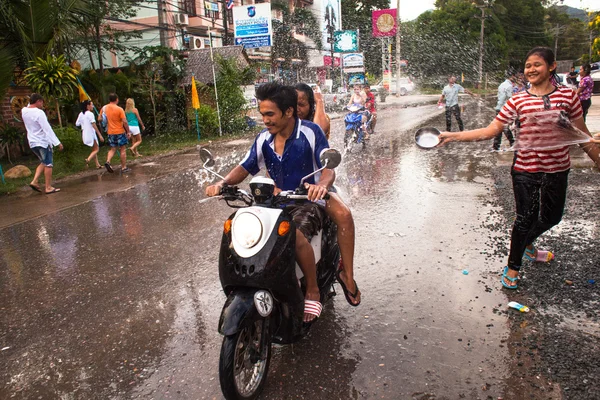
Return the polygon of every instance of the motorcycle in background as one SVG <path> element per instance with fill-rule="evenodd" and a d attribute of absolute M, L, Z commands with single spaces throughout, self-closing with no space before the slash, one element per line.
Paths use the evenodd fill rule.
<path fill-rule="evenodd" d="M 349 111 L 344 118 L 345 125 L 344 146 L 347 151 L 350 152 L 353 146 L 362 144 L 362 148 L 366 148 L 365 135 L 371 120 L 371 114 L 364 106 L 358 104 L 354 104 L 344 108 Z"/>
<path fill-rule="evenodd" d="M 225 398 L 239 400 L 257 399 L 265 385 L 271 356 L 271 344 L 291 344 L 305 336 L 313 322 L 303 323 L 305 283 L 296 262 L 295 247 L 296 225 L 286 205 L 311 204 L 320 207 L 308 200 L 304 182 L 310 177 L 325 169 L 334 169 L 341 161 L 340 153 L 330 148 L 321 155 L 322 168 L 304 177 L 296 190 L 274 194 L 275 185 L 273 180 L 267 177 L 254 177 L 250 183 L 250 194 L 236 186 L 223 186 L 220 197 L 231 207 L 239 209 L 225 221 L 219 255 L 219 275 L 222 287 L 227 297 L 219 320 L 218 331 L 224 336 L 220 353 L 219 368 L 220 385 Z M 340 261 L 336 225 L 324 214 L 323 224 L 310 242 L 315 254 L 318 284 L 322 305 L 335 294 L 332 288 Z M 216 176 L 223 178 L 211 169 L 216 164 L 208 149 L 200 148 L 200 154 L 204 169 Z"/>

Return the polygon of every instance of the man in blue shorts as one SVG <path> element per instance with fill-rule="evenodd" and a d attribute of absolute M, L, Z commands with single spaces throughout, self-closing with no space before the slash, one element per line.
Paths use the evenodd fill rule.
<path fill-rule="evenodd" d="M 112 158 L 116 152 L 117 146 L 119 149 L 121 167 L 121 172 L 124 173 L 130 172 L 130 169 L 126 167 L 126 147 L 131 136 L 124 110 L 118 106 L 118 96 L 114 93 L 109 94 L 109 101 L 110 103 L 104 106 L 99 116 L 101 120 L 103 112 L 106 116 L 108 121 L 107 135 L 108 133 L 108 141 L 110 148 L 108 152 L 105 167 L 109 173 L 114 172 L 110 163 Z"/>
<path fill-rule="evenodd" d="M 313 172 L 321 167 L 320 154 L 329 147 L 326 137 L 320 127 L 312 122 L 298 119 L 297 114 L 297 96 L 295 88 L 274 83 L 268 83 L 259 87 L 256 92 L 256 97 L 260 101 L 259 107 L 266 129 L 257 136 L 253 145 L 242 162 L 227 175 L 224 180 L 206 188 L 206 196 L 214 196 L 219 195 L 224 184 L 235 185 L 240 183 L 250 174 L 256 174 L 265 167 L 279 190 L 294 190 L 299 186 L 301 178 Z M 306 291 L 305 300 L 319 301 L 320 297 L 317 283 L 315 257 L 311 246 L 302 230 L 296 230 L 296 257 L 306 279 Z M 312 201 L 322 200 L 334 181 L 335 175 L 332 170 L 327 169 L 307 180 L 308 198 Z M 350 290 L 354 289 L 355 297 L 359 302 L 360 294 L 353 278 L 353 270 L 345 271 L 346 282 Z M 327 212 L 336 223 L 336 200 L 329 199 L 327 205 Z M 305 312 L 304 321 L 310 321 L 315 318 L 315 314 Z"/>
<path fill-rule="evenodd" d="M 45 186 L 44 193 L 49 194 L 58 192 L 61 190 L 52 186 L 53 160 L 53 146 L 58 146 L 62 152 L 63 146 L 53 131 L 43 110 L 44 101 L 42 96 L 34 92 L 30 97 L 30 104 L 22 109 L 22 119 L 26 128 L 29 145 L 32 151 L 39 159 L 40 163 L 36 169 L 33 180 L 29 185 L 35 191 L 42 192 L 38 182 L 43 172 L 45 179 Z"/>

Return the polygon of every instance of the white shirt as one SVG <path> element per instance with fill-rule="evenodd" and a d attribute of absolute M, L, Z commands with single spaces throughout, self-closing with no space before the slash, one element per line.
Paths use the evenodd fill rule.
<path fill-rule="evenodd" d="M 27 132 L 27 136 L 30 148 L 37 147 L 47 148 L 51 146 L 57 146 L 61 143 L 53 131 L 49 123 L 46 115 L 44 111 L 36 107 L 26 107 L 22 109 L 22 119 L 25 125 Z"/>
<path fill-rule="evenodd" d="M 496 111 L 500 111 L 508 99 L 512 97 L 513 86 L 512 82 L 507 78 L 498 88 L 498 99 L 496 107 Z"/>
<path fill-rule="evenodd" d="M 76 122 L 75 125 L 82 128 L 82 139 L 84 143 L 88 146 L 93 146 L 97 139 L 96 131 L 94 128 L 95 120 L 94 115 L 91 111 L 87 111 L 84 113 L 80 113 Z"/>

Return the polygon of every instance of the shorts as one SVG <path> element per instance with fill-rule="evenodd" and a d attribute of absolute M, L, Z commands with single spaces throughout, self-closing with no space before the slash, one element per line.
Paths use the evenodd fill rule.
<path fill-rule="evenodd" d="M 39 147 L 35 147 L 31 148 L 32 152 L 37 156 L 41 163 L 48 167 L 53 167 L 53 151 L 51 146 L 47 147 L 49 148 Z"/>
<path fill-rule="evenodd" d="M 316 203 L 307 203 L 300 205 L 290 205 L 285 208 L 290 213 L 297 228 L 302 232 L 309 242 L 313 238 L 323 226 L 324 219 L 326 215 L 324 208 Z"/>
<path fill-rule="evenodd" d="M 138 126 L 131 126 L 131 125 L 129 126 L 131 134 L 135 136 L 141 133 L 140 131 L 140 127 Z"/>
<path fill-rule="evenodd" d="M 124 133 L 122 134 L 109 134 L 108 137 L 108 144 L 112 147 L 120 147 L 125 146 L 128 144 L 128 140 L 126 134 Z"/>

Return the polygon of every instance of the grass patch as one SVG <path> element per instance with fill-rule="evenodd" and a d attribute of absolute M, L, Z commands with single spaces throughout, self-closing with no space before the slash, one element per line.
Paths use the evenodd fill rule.
<path fill-rule="evenodd" d="M 73 130 L 73 131 L 57 133 L 65 149 L 62 153 L 55 147 L 54 152 L 54 163 L 53 180 L 56 180 L 81 173 L 87 170 L 85 161 L 92 149 L 81 142 L 81 132 Z M 203 144 L 209 141 L 229 140 L 251 134 L 253 131 L 230 135 L 220 136 L 204 136 L 198 142 L 196 133 L 184 132 L 165 133 L 155 136 L 145 136 L 138 150 L 144 157 L 160 155 L 173 151 L 192 148 L 199 144 Z M 9 169 L 17 165 L 24 165 L 31 169 L 33 174 L 40 161 L 33 154 L 14 160 L 12 165 L 5 159 L 0 161 L 4 174 Z M 30 183 L 33 175 L 26 178 L 14 179 L 6 179 L 6 184 L 0 183 L 0 196 L 14 193 Z M 105 163 L 109 147 L 106 142 L 101 144 L 98 157 L 101 165 Z M 118 154 L 113 157 L 112 164 L 119 163 Z M 90 164 L 90 169 L 95 169 L 93 160 Z M 128 159 L 132 156 L 129 152 Z M 40 183 L 44 182 L 42 177 Z"/>

